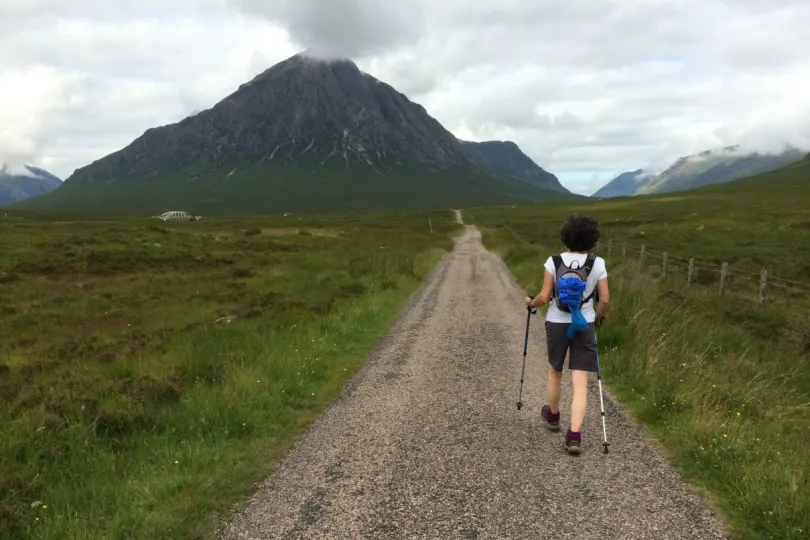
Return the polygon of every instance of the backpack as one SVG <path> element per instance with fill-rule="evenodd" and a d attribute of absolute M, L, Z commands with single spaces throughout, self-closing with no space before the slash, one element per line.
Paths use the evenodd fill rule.
<path fill-rule="evenodd" d="M 595 296 L 596 288 L 588 297 L 582 298 L 587 286 L 587 279 L 593 269 L 596 258 L 595 254 L 588 254 L 585 263 L 580 267 L 579 261 L 573 261 L 570 266 L 566 265 L 560 255 L 554 255 L 552 258 L 556 271 L 553 295 L 558 309 L 564 312 L 571 312 L 571 307 L 580 308 Z"/>
<path fill-rule="evenodd" d="M 578 261 L 573 261 L 571 265 L 566 265 L 563 261 L 561 255 L 553 255 L 552 259 L 555 267 L 555 281 L 553 294 L 557 308 L 561 311 L 572 314 L 572 324 L 567 333 L 570 340 L 576 331 L 583 331 L 588 329 L 588 324 L 581 312 L 581 307 L 595 296 L 596 288 L 588 297 L 582 298 L 587 287 L 587 279 L 593 268 L 596 258 L 595 254 L 588 254 L 585 262 L 581 267 Z"/>

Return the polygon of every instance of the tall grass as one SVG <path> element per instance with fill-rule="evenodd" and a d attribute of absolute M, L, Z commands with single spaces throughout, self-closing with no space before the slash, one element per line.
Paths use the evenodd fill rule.
<path fill-rule="evenodd" d="M 649 434 L 683 475 L 723 517 L 737 539 L 757 540 L 773 539 L 800 540 L 810 535 L 810 478 L 806 464 L 810 459 L 810 322 L 797 317 L 795 312 L 774 306 L 760 311 L 750 299 L 733 296 L 719 297 L 716 290 L 688 286 L 679 278 L 662 279 L 638 262 L 617 257 L 608 258 L 612 308 L 605 326 L 598 333 L 605 382 L 633 415 L 646 426 Z M 545 235 L 535 233 L 532 244 L 503 227 L 484 230 L 484 245 L 501 255 L 526 291 L 538 291 L 542 283 L 543 262 L 550 253 L 560 251 L 554 228 Z"/>
<path fill-rule="evenodd" d="M 163 224 L 135 221 L 65 223 L 20 218 L 4 225 L 0 275 L 16 277 L 0 285 L 0 537 L 4 539 L 154 539 L 213 538 L 218 526 L 258 481 L 270 473 L 275 462 L 337 394 L 392 323 L 407 300 L 444 251 L 453 246 L 449 236 L 456 228 L 452 212 L 359 218 L 313 218 L 309 221 L 240 220 Z M 428 217 L 436 234 L 429 234 Z"/>

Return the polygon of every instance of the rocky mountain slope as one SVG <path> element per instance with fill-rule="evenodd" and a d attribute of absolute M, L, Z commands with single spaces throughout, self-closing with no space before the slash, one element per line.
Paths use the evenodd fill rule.
<path fill-rule="evenodd" d="M 666 170 L 638 188 L 636 194 L 645 194 L 666 193 L 694 189 L 710 185 L 722 183 L 779 169 L 805 157 L 805 152 L 793 149 L 789 149 L 782 153 L 773 155 L 754 153 L 742 153 L 737 145 L 717 150 L 707 151 L 694 155 L 681 158 Z"/>
<path fill-rule="evenodd" d="M 510 176 L 539 187 L 565 193 L 571 193 L 559 181 L 555 175 L 546 171 L 539 166 L 519 148 L 517 144 L 511 141 L 496 141 L 474 142 L 462 141 L 463 147 L 470 155 L 480 159 L 494 172 Z"/>
<path fill-rule="evenodd" d="M 609 182 L 593 194 L 592 197 L 599 198 L 607 198 L 627 196 L 633 196 L 639 188 L 653 177 L 648 173 L 641 169 L 635 171 L 627 172 L 621 174 Z"/>
<path fill-rule="evenodd" d="M 0 205 L 5 205 L 39 196 L 54 191 L 63 185 L 61 180 L 45 170 L 25 164 L 23 171 L 13 171 L 3 164 L 0 168 Z"/>
<path fill-rule="evenodd" d="M 303 52 L 275 65 L 210 108 L 174 124 L 150 129 L 126 147 L 74 172 L 59 192 L 29 202 L 28 207 L 151 214 L 179 206 L 197 214 L 235 214 L 298 211 L 343 211 L 421 208 L 541 201 L 564 195 L 492 172 L 483 161 L 468 154 L 457 139 L 421 107 L 390 86 L 363 72 L 350 60 L 323 61 Z"/>
<path fill-rule="evenodd" d="M 619 175 L 597 191 L 591 196 L 602 198 L 677 192 L 725 183 L 778 170 L 804 158 L 807 153 L 794 149 L 788 149 L 779 154 L 744 153 L 737 145 L 715 150 L 711 150 L 680 158 L 668 168 L 658 175 L 645 174 L 643 170 L 628 172 Z"/>

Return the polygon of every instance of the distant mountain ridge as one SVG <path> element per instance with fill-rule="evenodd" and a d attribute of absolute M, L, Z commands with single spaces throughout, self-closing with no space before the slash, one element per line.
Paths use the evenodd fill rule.
<path fill-rule="evenodd" d="M 466 151 L 462 143 L 421 107 L 390 86 L 359 70 L 351 60 L 323 61 L 302 53 L 274 65 L 210 108 L 174 124 L 149 129 L 128 146 L 75 171 L 58 192 L 29 202 L 28 207 L 85 211 L 107 211 L 154 214 L 179 205 L 197 214 L 255 214 L 295 211 L 347 211 L 407 208 L 437 208 L 550 200 L 567 195 L 494 172 L 480 159 Z"/>
<path fill-rule="evenodd" d="M 619 175 L 605 185 L 593 194 L 592 197 L 599 198 L 608 198 L 628 196 L 634 195 L 641 185 L 649 181 L 653 175 L 646 173 L 642 168 L 637 170 L 623 173 Z"/>
<path fill-rule="evenodd" d="M 778 154 L 768 154 L 745 152 L 735 145 L 679 158 L 676 162 L 658 175 L 646 175 L 639 177 L 643 170 L 622 173 L 597 191 L 591 196 L 604 198 L 611 197 L 669 193 L 694 189 L 728 182 L 777 170 L 801 160 L 806 156 L 806 152 L 793 148 L 789 148 Z"/>
<path fill-rule="evenodd" d="M 779 154 L 741 153 L 739 146 L 731 146 L 716 150 L 708 150 L 695 155 L 680 158 L 670 167 L 646 183 L 642 184 L 635 193 L 639 195 L 645 194 L 668 193 L 693 189 L 715 184 L 728 182 L 745 177 L 773 171 L 781 168 L 801 159 L 806 153 L 795 149 L 788 149 Z"/>
<path fill-rule="evenodd" d="M 537 164 L 519 148 L 517 144 L 511 141 L 493 141 L 477 142 L 461 141 L 463 146 L 468 153 L 479 158 L 491 169 L 497 173 L 508 175 L 533 185 L 543 188 L 565 193 L 571 193 L 559 181 L 555 175 L 546 171 Z"/>
<path fill-rule="evenodd" d="M 59 178 L 40 168 L 29 165 L 24 165 L 23 170 L 18 172 L 12 172 L 4 163 L 0 168 L 0 205 L 5 205 L 25 200 L 49 193 L 61 187 L 63 183 Z"/>

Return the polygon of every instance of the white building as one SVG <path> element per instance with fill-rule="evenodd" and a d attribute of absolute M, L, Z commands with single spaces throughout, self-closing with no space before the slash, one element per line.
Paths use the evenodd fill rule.
<path fill-rule="evenodd" d="M 159 219 L 165 221 L 196 221 L 202 218 L 199 216 L 195 216 L 187 212 L 183 211 L 169 211 L 157 216 L 153 216 L 154 219 Z"/>

